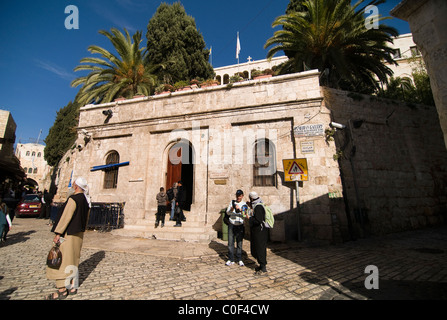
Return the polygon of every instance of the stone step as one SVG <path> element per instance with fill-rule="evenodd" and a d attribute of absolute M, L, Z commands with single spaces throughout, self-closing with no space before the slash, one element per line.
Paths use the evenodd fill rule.
<path fill-rule="evenodd" d="M 170 211 L 165 214 L 165 226 L 161 229 L 161 223 L 156 229 L 155 227 L 156 215 L 154 210 L 150 210 L 142 219 L 125 220 L 124 228 L 115 230 L 113 232 L 122 236 L 149 238 L 155 237 L 156 239 L 165 240 L 196 242 L 209 242 L 217 238 L 217 231 L 212 229 L 212 225 L 206 223 L 206 215 L 192 207 L 190 211 L 183 211 L 187 221 L 182 222 L 182 227 L 173 227 L 177 223 L 174 221 L 170 221 Z"/>
<path fill-rule="evenodd" d="M 213 230 L 210 226 L 191 224 L 187 222 L 183 222 L 181 227 L 174 227 L 175 222 L 171 221 L 166 221 L 163 228 L 160 226 L 155 229 L 155 224 L 139 225 L 127 225 L 122 229 L 116 229 L 112 231 L 114 234 L 122 236 L 135 237 L 147 238 L 163 240 L 183 241 L 194 242 L 209 242 L 217 238 L 217 231 Z"/>
<path fill-rule="evenodd" d="M 193 214 L 189 212 L 185 212 L 185 216 L 188 222 L 198 222 L 205 223 L 205 221 L 206 217 L 203 215 Z M 151 224 L 155 223 L 156 219 L 156 215 L 154 214 L 146 214 L 144 219 L 141 219 L 135 223 L 139 224 Z M 170 214 L 166 214 L 165 217 L 165 222 L 169 221 L 170 217 Z"/>

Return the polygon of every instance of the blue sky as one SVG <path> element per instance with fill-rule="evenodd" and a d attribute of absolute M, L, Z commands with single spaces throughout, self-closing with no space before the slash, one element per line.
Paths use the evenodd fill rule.
<path fill-rule="evenodd" d="M 155 0 L 0 0 L 0 109 L 10 111 L 17 125 L 16 142 L 27 142 L 31 138 L 36 139 L 42 129 L 40 139 L 44 139 L 54 122 L 58 110 L 73 100 L 79 88 L 72 88 L 69 82 L 82 75 L 73 71 L 83 57 L 91 56 L 87 49 L 89 45 L 98 45 L 108 49 L 112 49 L 108 39 L 97 32 L 101 30 L 109 30 L 113 27 L 128 29 L 131 34 L 138 30 L 143 32 L 143 46 L 146 46 L 145 36 L 148 23 L 162 1 Z M 236 35 L 239 30 L 241 46 L 240 62 L 245 62 L 248 56 L 258 60 L 265 58 L 267 51 L 263 47 L 265 43 L 274 33 L 271 24 L 277 16 L 284 14 L 289 0 L 181 0 L 187 14 L 195 18 L 197 27 L 203 35 L 207 48 L 212 47 L 212 61 L 214 68 L 237 63 L 235 56 L 236 46 Z M 64 22 L 69 15 L 64 12 L 68 5 L 75 5 L 79 12 L 79 29 L 66 30 Z M 401 34 L 410 32 L 408 24 L 404 21 L 395 18 L 386 22 L 397 28 Z M 378 8 L 381 16 L 389 16 L 389 10 L 398 4 L 400 0 L 389 0 Z M 166 0 L 163 2 L 172 3 L 176 1 Z"/>

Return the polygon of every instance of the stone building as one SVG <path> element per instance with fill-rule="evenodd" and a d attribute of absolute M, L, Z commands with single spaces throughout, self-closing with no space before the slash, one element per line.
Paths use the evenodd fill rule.
<path fill-rule="evenodd" d="M 251 78 L 250 74 L 252 70 L 257 70 L 262 71 L 266 69 L 271 69 L 276 66 L 288 60 L 287 56 L 281 56 L 277 57 L 274 57 L 271 59 L 252 60 L 251 56 L 247 60 L 249 61 L 238 64 L 214 68 L 214 71 L 219 84 L 228 84 L 230 81 L 230 77 L 237 73 L 243 73 L 247 76 L 244 78 Z"/>
<path fill-rule="evenodd" d="M 393 72 L 393 78 L 402 77 L 407 77 L 412 78 L 412 73 L 417 64 L 421 59 L 421 55 L 419 50 L 414 41 L 411 33 L 407 33 L 398 36 L 393 39 L 393 44 L 390 44 L 390 47 L 394 48 L 395 52 L 393 58 L 399 64 L 397 65 L 387 64 Z"/>
<path fill-rule="evenodd" d="M 20 162 L 14 154 L 14 145 L 16 137 L 15 132 L 17 126 L 10 112 L 5 110 L 0 110 L 0 182 L 1 192 L 5 189 L 14 188 L 20 185 L 23 181 L 25 174 L 20 165 Z"/>
<path fill-rule="evenodd" d="M 191 241 L 211 241 L 221 229 L 221 210 L 227 206 L 238 188 L 247 194 L 255 190 L 272 209 L 276 217 L 275 227 L 270 232 L 271 239 L 277 241 L 297 239 L 299 234 L 304 241 L 340 242 L 361 236 L 405 230 L 442 223 L 445 219 L 447 182 L 447 156 L 435 110 L 424 106 L 416 106 L 320 87 L 318 71 L 313 70 L 300 73 L 207 88 L 203 88 L 82 107 L 79 121 L 77 147 L 71 150 L 61 162 L 58 191 L 61 198 L 66 191 L 68 179 L 83 175 L 89 183 L 93 202 L 124 202 L 125 223 L 119 234 Z M 180 229 L 168 221 L 164 228 L 154 228 L 157 205 L 155 197 L 161 187 L 169 188 L 177 180 L 182 180 L 187 191 L 187 220 Z M 296 205 L 296 182 L 286 182 L 283 159 L 307 159 L 308 180 L 299 183 L 299 211 Z M 337 122 L 343 130 L 335 129 L 331 122 Z"/>
<path fill-rule="evenodd" d="M 44 158 L 44 150 L 45 146 L 41 144 L 35 143 L 18 143 L 16 147 L 15 155 L 16 155 L 27 176 L 28 182 L 29 183 L 36 187 L 36 189 L 43 192 L 46 188 L 48 191 L 51 183 L 51 167 L 49 166 Z"/>
<path fill-rule="evenodd" d="M 396 50 L 393 57 L 397 63 L 397 65 L 385 63 L 393 72 L 393 77 L 407 77 L 412 78 L 412 74 L 413 70 L 421 59 L 421 54 L 417 46 L 413 41 L 413 37 L 411 33 L 406 33 L 393 38 L 393 43 L 389 46 Z M 288 60 L 287 56 L 279 56 L 269 59 L 253 60 L 250 56 L 247 60 L 249 61 L 243 63 L 214 68 L 214 71 L 219 84 L 228 84 L 230 81 L 230 77 L 237 73 L 243 73 L 246 79 L 251 79 L 250 75 L 251 71 L 256 70 L 262 71 L 266 69 L 271 69 L 287 61 Z"/>
<path fill-rule="evenodd" d="M 392 16 L 408 21 L 412 32 L 414 41 L 422 54 L 430 78 L 430 82 L 442 129 L 444 133 L 444 137 L 445 145 L 447 146 L 447 70 L 447 37 L 445 37 L 447 9 L 447 2 L 443 0 L 403 0 L 391 12 Z"/>

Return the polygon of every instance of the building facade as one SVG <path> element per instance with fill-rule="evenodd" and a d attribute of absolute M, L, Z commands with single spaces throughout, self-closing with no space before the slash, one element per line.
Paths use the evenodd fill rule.
<path fill-rule="evenodd" d="M 388 65 L 393 72 L 393 78 L 402 77 L 408 77 L 412 80 L 412 75 L 413 69 L 417 68 L 417 64 L 422 58 L 420 52 L 416 44 L 414 43 L 412 33 L 400 35 L 393 39 L 393 44 L 389 46 L 395 49 L 394 59 L 399 65 Z"/>
<path fill-rule="evenodd" d="M 228 206 L 237 189 L 242 189 L 247 196 L 250 191 L 256 191 L 275 213 L 275 227 L 269 231 L 271 239 L 277 241 L 300 239 L 308 241 L 341 242 L 360 236 L 412 229 L 441 223 L 445 220 L 447 185 L 447 155 L 434 111 L 423 106 L 410 108 L 406 104 L 320 87 L 318 72 L 314 70 L 300 73 L 207 88 L 203 88 L 81 107 L 76 146 L 62 159 L 58 177 L 58 195 L 63 200 L 70 179 L 83 175 L 89 183 L 92 202 L 124 203 L 125 227 L 118 231 L 122 234 L 172 240 L 211 241 L 221 230 L 221 210 Z M 186 221 L 180 229 L 168 224 L 163 228 L 154 229 L 157 204 L 155 197 L 161 187 L 169 188 L 177 180 L 182 180 L 187 194 Z M 308 179 L 298 183 L 286 181 L 283 160 L 306 159 Z M 334 129 L 331 122 L 339 122 L 344 130 Z"/>
<path fill-rule="evenodd" d="M 16 138 L 15 132 L 17 126 L 10 112 L 5 110 L 0 110 L 0 192 L 9 189 L 16 189 L 23 181 L 25 174 L 20 165 L 20 162 L 14 154 L 14 145 Z"/>
<path fill-rule="evenodd" d="M 237 73 L 243 73 L 247 76 L 244 78 L 250 79 L 252 70 L 257 70 L 262 71 L 267 69 L 271 69 L 276 66 L 288 60 L 287 56 L 282 56 L 278 57 L 275 57 L 271 59 L 253 60 L 250 56 L 247 60 L 249 61 L 238 64 L 221 67 L 213 68 L 216 75 L 216 79 L 218 80 L 219 84 L 227 84 L 230 82 L 230 78 Z"/>
<path fill-rule="evenodd" d="M 51 183 L 51 167 L 47 163 L 44 158 L 44 150 L 45 146 L 40 144 L 34 143 L 18 143 L 16 147 L 15 155 L 19 159 L 20 163 L 24 170 L 27 176 L 28 182 L 34 186 L 35 186 L 36 190 L 43 192 L 46 188 L 48 191 Z"/>

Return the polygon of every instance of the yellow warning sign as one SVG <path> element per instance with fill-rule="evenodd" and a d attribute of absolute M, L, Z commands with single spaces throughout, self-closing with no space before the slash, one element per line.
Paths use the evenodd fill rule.
<path fill-rule="evenodd" d="M 307 159 L 305 158 L 301 158 L 299 159 L 283 159 L 283 162 L 285 181 L 291 182 L 289 181 L 308 181 L 308 176 Z"/>

